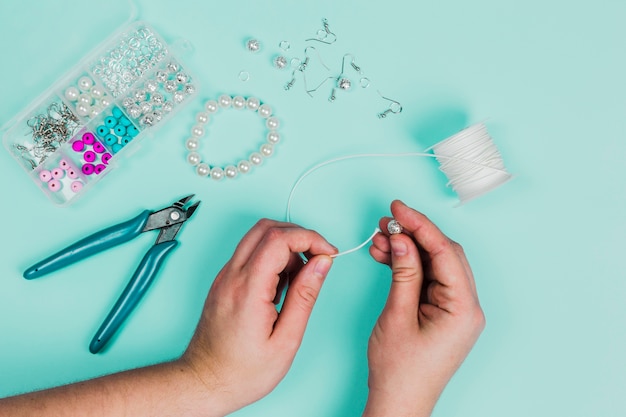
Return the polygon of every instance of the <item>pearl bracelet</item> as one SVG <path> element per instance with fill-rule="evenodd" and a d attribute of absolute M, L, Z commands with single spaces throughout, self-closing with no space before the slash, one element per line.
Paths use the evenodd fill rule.
<path fill-rule="evenodd" d="M 228 95 L 221 95 L 217 101 L 211 100 L 206 102 L 204 107 L 205 111 L 198 113 L 196 117 L 197 124 L 191 130 L 191 138 L 187 139 L 185 146 L 188 151 L 187 162 L 195 167 L 197 175 L 202 177 L 209 176 L 215 180 L 220 180 L 225 177 L 233 180 L 239 173 L 244 174 L 249 172 L 253 167 L 261 164 L 264 158 L 271 156 L 274 151 L 274 145 L 279 142 L 280 136 L 277 130 L 279 126 L 279 120 L 272 116 L 272 108 L 267 104 L 262 104 L 258 98 L 251 97 L 246 100 L 243 96 L 232 97 Z M 204 126 L 209 120 L 210 115 L 216 113 L 221 108 L 229 108 L 231 107 L 237 110 L 246 109 L 257 112 L 260 117 L 266 119 L 266 126 L 269 130 L 266 136 L 266 142 L 260 147 L 259 152 L 252 152 L 248 158 L 240 161 L 235 165 L 231 164 L 224 167 L 212 166 L 202 160 L 201 155 L 197 152 L 200 144 L 199 139 L 203 136 L 205 131 Z"/>

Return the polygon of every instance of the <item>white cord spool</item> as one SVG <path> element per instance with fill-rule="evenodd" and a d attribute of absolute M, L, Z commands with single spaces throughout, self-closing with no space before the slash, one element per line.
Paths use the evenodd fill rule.
<path fill-rule="evenodd" d="M 449 179 L 448 185 L 453 189 L 458 196 L 461 205 L 496 188 L 511 179 L 512 175 L 507 172 L 500 154 L 486 128 L 486 126 L 482 123 L 471 126 L 427 149 L 433 151 L 435 157 L 440 164 L 440 169 Z"/>

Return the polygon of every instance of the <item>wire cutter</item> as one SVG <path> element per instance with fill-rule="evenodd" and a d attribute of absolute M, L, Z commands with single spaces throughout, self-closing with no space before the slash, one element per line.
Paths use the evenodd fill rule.
<path fill-rule="evenodd" d="M 27 279 L 35 279 L 103 251 L 131 240 L 144 232 L 152 230 L 161 230 L 155 243 L 146 253 L 123 292 L 91 341 L 89 348 L 90 352 L 95 354 L 103 348 L 136 306 L 151 284 L 167 255 L 179 243 L 174 239 L 182 226 L 194 213 L 198 207 L 199 201 L 185 209 L 186 204 L 193 198 L 193 194 L 174 203 L 170 206 L 154 212 L 149 210 L 145 210 L 135 218 L 95 233 L 75 243 L 27 269 L 22 276 Z"/>

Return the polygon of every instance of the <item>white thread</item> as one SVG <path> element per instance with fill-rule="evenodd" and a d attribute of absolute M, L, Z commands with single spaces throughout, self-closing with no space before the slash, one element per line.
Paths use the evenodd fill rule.
<path fill-rule="evenodd" d="M 513 176 L 506 171 L 500 154 L 483 123 L 480 123 L 469 127 L 425 150 L 426 152 L 432 150 L 433 153 L 418 152 L 398 153 L 379 153 L 357 154 L 334 158 L 317 164 L 302 174 L 293 186 L 290 192 L 287 204 L 286 217 L 287 222 L 291 222 L 291 205 L 296 189 L 306 177 L 324 166 L 351 159 L 386 157 L 392 158 L 399 157 L 429 157 L 436 158 L 440 164 L 439 168 L 448 178 L 448 185 L 457 193 L 461 204 L 479 196 L 503 184 Z M 332 257 L 342 256 L 357 251 L 369 243 L 380 230 L 376 228 L 375 232 L 364 242 L 355 248 L 340 252 Z"/>

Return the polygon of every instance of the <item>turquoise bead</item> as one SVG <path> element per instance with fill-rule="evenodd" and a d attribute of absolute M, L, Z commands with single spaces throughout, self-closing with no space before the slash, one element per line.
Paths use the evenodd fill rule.
<path fill-rule="evenodd" d="M 120 124 L 121 125 L 117 125 L 114 129 L 114 131 L 116 135 L 121 137 L 126 135 L 126 130 L 127 130 L 125 126 L 123 126 Z"/>
<path fill-rule="evenodd" d="M 107 145 L 112 146 L 118 143 L 118 139 L 115 135 L 111 134 L 107 134 L 104 138 L 104 140 Z"/>
<path fill-rule="evenodd" d="M 125 136 L 121 138 L 121 144 L 124 145 L 128 144 L 133 138 L 129 136 Z"/>
<path fill-rule="evenodd" d="M 117 107 L 113 107 L 112 111 L 113 117 L 114 117 L 118 119 L 122 117 L 123 116 L 123 112 Z"/>
<path fill-rule="evenodd" d="M 133 125 L 127 127 L 127 135 L 134 137 L 138 135 L 139 133 L 139 131 L 137 127 Z"/>
<path fill-rule="evenodd" d="M 118 121 L 115 117 L 111 116 L 107 117 L 104 120 L 105 125 L 110 128 L 114 128 L 118 123 Z"/>
<path fill-rule="evenodd" d="M 101 137 L 105 137 L 106 135 L 110 133 L 110 129 L 106 126 L 105 125 L 101 125 L 96 128 L 96 133 Z"/>
<path fill-rule="evenodd" d="M 119 121 L 121 125 L 126 126 L 127 126 L 131 125 L 131 121 L 127 118 L 125 117 L 121 117 Z"/>
<path fill-rule="evenodd" d="M 117 143 L 113 145 L 112 150 L 112 151 L 114 154 L 120 151 L 123 147 L 123 145 Z"/>

